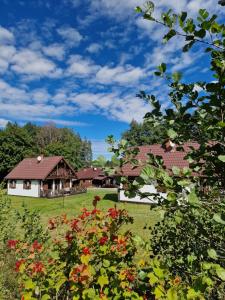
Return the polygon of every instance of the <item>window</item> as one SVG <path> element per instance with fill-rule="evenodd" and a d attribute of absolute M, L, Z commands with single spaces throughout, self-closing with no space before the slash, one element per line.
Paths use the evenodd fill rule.
<path fill-rule="evenodd" d="M 23 185 L 23 189 L 28 189 L 26 190 L 31 189 L 31 181 L 29 180 L 24 180 Z"/>
<path fill-rule="evenodd" d="M 9 185 L 9 186 L 11 189 L 15 189 L 16 187 L 16 181 L 14 180 L 10 180 Z"/>

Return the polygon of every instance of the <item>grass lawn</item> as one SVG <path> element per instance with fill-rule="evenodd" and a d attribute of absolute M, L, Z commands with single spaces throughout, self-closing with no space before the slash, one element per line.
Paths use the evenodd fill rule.
<path fill-rule="evenodd" d="M 121 209 L 126 209 L 129 213 L 134 219 L 134 223 L 126 227 L 129 228 L 136 234 L 140 235 L 144 238 L 148 239 L 149 235 L 149 231 L 144 229 L 145 226 L 148 227 L 154 224 L 159 219 L 159 215 L 155 212 L 151 210 L 149 205 L 126 203 L 117 202 L 117 195 L 115 190 L 107 189 L 89 189 L 87 193 L 65 197 L 63 206 L 63 199 L 61 198 L 50 199 L 40 198 L 34 198 L 14 196 L 9 196 L 12 203 L 12 207 L 18 210 L 20 210 L 24 202 L 29 209 L 34 209 L 38 210 L 42 217 L 43 223 L 46 224 L 49 218 L 66 213 L 68 215 L 73 215 L 75 216 L 80 213 L 81 209 L 85 206 L 88 210 L 92 208 L 92 201 L 95 195 L 99 195 L 101 197 L 101 201 L 98 204 L 98 208 L 106 211 L 108 208 L 116 206 Z"/>

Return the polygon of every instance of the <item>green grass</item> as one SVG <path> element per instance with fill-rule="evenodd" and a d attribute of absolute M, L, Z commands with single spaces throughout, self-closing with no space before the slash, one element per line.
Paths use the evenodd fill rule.
<path fill-rule="evenodd" d="M 79 214 L 82 208 L 85 207 L 88 209 L 92 209 L 92 201 L 95 195 L 99 195 L 101 197 L 101 201 L 98 204 L 98 208 L 105 211 L 109 209 L 108 208 L 116 206 L 121 209 L 126 209 L 129 213 L 134 219 L 134 223 L 125 227 L 144 238 L 148 239 L 149 231 L 144 229 L 144 227 L 148 227 L 153 225 L 159 219 L 159 215 L 155 212 L 151 210 L 149 205 L 138 204 L 117 202 L 117 195 L 115 190 L 105 189 L 89 189 L 87 193 L 65 197 L 63 202 L 62 198 L 49 199 L 41 198 L 36 198 L 13 196 L 9 196 L 12 203 L 12 207 L 18 210 L 22 209 L 22 204 L 25 203 L 28 208 L 32 210 L 38 210 L 42 218 L 43 224 L 47 224 L 48 219 L 52 217 L 66 213 L 66 214 L 75 216 Z"/>

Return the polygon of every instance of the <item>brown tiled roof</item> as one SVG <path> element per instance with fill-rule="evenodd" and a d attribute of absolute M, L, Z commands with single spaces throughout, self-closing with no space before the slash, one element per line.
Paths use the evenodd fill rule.
<path fill-rule="evenodd" d="M 165 165 L 166 169 L 171 170 L 173 166 L 175 166 L 181 168 L 188 167 L 189 165 L 188 161 L 183 158 L 187 155 L 186 154 L 190 151 L 192 147 L 196 149 L 199 147 L 199 144 L 195 142 L 186 142 L 188 143 L 184 143 L 182 147 L 183 147 L 184 151 L 178 151 L 176 145 L 172 151 L 167 151 L 161 144 L 157 144 L 144 146 L 139 146 L 139 152 L 136 157 L 136 159 L 140 161 L 140 166 L 134 168 L 133 165 L 129 164 L 130 163 L 126 164 L 122 167 L 121 174 L 121 175 L 126 176 L 139 176 L 141 171 L 145 164 L 148 158 L 148 153 L 151 153 L 156 156 L 161 156 L 164 162 L 164 167 Z"/>
<path fill-rule="evenodd" d="M 62 156 L 53 156 L 51 157 L 43 157 L 40 163 L 39 161 L 38 163 L 37 158 L 26 158 L 19 163 L 5 178 L 6 179 L 37 179 L 44 180 L 55 167 L 63 158 Z"/>
<path fill-rule="evenodd" d="M 103 170 L 100 168 L 95 168 L 91 167 L 93 168 L 86 168 L 82 169 L 77 172 L 76 173 L 77 178 L 80 179 L 95 179 L 96 177 L 103 176 L 104 174 Z"/>

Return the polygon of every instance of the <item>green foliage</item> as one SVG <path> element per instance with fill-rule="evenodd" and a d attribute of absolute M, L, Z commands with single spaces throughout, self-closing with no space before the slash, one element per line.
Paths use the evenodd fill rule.
<path fill-rule="evenodd" d="M 5 129 L 0 130 L 0 179 L 4 178 L 11 169 L 20 162 L 23 158 L 43 154 L 47 156 L 56 155 L 63 155 L 74 168 L 79 168 L 90 165 L 92 158 L 91 144 L 90 141 L 82 140 L 78 134 L 67 128 L 58 128 L 53 125 L 48 125 L 41 127 L 28 123 L 22 127 L 15 124 L 8 123 Z"/>
<path fill-rule="evenodd" d="M 166 131 L 164 126 L 162 124 L 159 129 L 159 127 L 154 127 L 146 121 L 147 122 L 140 123 L 140 124 L 133 120 L 130 125 L 130 128 L 122 134 L 122 138 L 128 141 L 131 147 L 132 146 L 136 146 L 147 145 L 157 143 L 162 143 L 166 137 Z"/>
<path fill-rule="evenodd" d="M 185 40 L 183 51 L 189 51 L 198 43 L 205 45 L 206 54 L 209 58 L 214 82 L 200 82 L 188 83 L 178 74 L 168 74 L 167 67 L 163 62 L 154 74 L 165 79 L 168 83 L 169 89 L 170 108 L 165 110 L 161 104 L 154 95 L 147 95 L 143 90 L 139 94 L 140 98 L 150 103 L 153 108 L 145 117 L 145 121 L 153 128 L 159 128 L 163 125 L 167 129 L 166 136 L 174 143 L 179 151 L 184 151 L 182 145 L 186 142 L 198 142 L 198 147 L 191 147 L 185 158 L 189 161 L 189 168 L 179 169 L 174 167 L 170 173 L 164 169 L 162 159 L 149 155 L 149 160 L 138 178 L 131 182 L 126 178 L 122 177 L 120 181 L 126 185 L 126 195 L 132 197 L 137 194 L 143 197 L 153 197 L 157 199 L 165 218 L 155 226 L 151 236 L 151 245 L 155 259 L 160 258 L 170 276 L 178 276 L 183 284 L 181 288 L 188 299 L 224 299 L 225 292 L 224 261 L 225 254 L 224 250 L 225 242 L 224 226 L 225 218 L 224 204 L 225 174 L 224 156 L 225 150 L 225 128 L 224 124 L 225 96 L 224 62 L 225 58 L 225 25 L 217 22 L 217 16 L 212 16 L 204 9 L 200 9 L 197 20 L 188 17 L 186 11 L 176 15 L 171 10 L 162 13 L 158 20 L 154 15 L 154 6 L 152 2 L 148 2 L 144 8 L 137 7 L 137 12 L 142 14 L 144 19 L 160 24 L 168 30 L 162 42 L 166 42 L 177 36 L 183 36 Z M 131 163 L 134 167 L 141 164 L 135 160 L 136 154 L 131 155 L 129 147 L 126 147 L 126 141 L 121 142 L 116 147 L 111 137 L 112 151 L 121 158 L 121 164 Z M 154 194 L 140 193 L 140 188 L 149 183 L 154 184 L 158 191 L 165 190 L 164 198 L 160 193 Z M 166 296 L 177 300 L 177 295 L 171 290 Z M 163 298 L 162 288 L 157 288 L 158 297 Z M 157 282 L 156 278 L 151 275 L 151 282 Z M 183 295 L 180 299 L 186 299 Z"/>
<path fill-rule="evenodd" d="M 151 244 L 154 255 L 158 255 L 162 256 L 168 270 L 175 276 L 181 277 L 183 281 L 188 283 L 191 286 L 195 286 L 199 291 L 204 292 L 208 299 L 222 299 L 225 279 L 223 278 L 225 263 L 223 258 L 225 254 L 225 242 L 224 238 L 225 234 L 224 220 L 225 208 L 225 202 L 216 201 L 210 202 L 206 205 L 201 204 L 194 195 L 191 200 L 192 207 L 183 205 L 179 207 L 164 208 L 165 212 L 163 221 L 158 223 L 154 228 L 152 232 L 152 237 Z"/>

